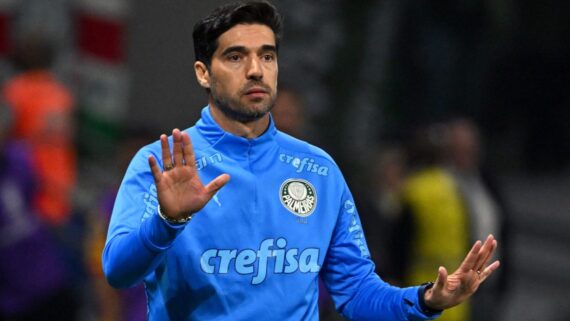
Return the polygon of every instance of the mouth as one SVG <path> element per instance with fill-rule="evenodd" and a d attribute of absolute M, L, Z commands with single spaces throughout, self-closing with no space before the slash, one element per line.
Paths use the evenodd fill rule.
<path fill-rule="evenodd" d="M 250 89 L 245 92 L 245 95 L 250 96 L 262 96 L 268 94 L 268 92 L 266 89 L 259 87 L 255 87 Z"/>
<path fill-rule="evenodd" d="M 244 91 L 244 95 L 251 98 L 255 99 L 258 98 L 262 98 L 267 95 L 269 94 L 269 89 L 268 89 L 263 86 L 257 85 L 255 85 L 251 87 Z"/>

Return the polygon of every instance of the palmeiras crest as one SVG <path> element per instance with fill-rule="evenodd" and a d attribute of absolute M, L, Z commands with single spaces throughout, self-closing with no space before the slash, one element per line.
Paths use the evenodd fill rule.
<path fill-rule="evenodd" d="M 317 196 L 315 188 L 308 181 L 301 179 L 288 179 L 281 185 L 279 196 L 284 207 L 294 214 L 300 217 L 307 217 L 313 213 L 317 204 Z"/>

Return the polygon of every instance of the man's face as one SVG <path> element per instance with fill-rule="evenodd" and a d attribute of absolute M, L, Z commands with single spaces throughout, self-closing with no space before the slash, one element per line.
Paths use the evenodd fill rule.
<path fill-rule="evenodd" d="M 238 24 L 221 35 L 218 39 L 218 47 L 214 53 L 209 71 L 209 86 L 214 104 L 229 118 L 245 123 L 259 119 L 267 114 L 275 104 L 276 95 L 278 67 L 274 32 L 267 26 L 258 24 Z"/>

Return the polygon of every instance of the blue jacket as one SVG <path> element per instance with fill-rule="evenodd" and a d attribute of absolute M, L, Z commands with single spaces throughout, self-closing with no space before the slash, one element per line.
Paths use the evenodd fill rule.
<path fill-rule="evenodd" d="M 438 315 L 425 315 L 419 305 L 418 287 L 400 289 L 387 284 L 375 274 L 353 199 L 338 167 L 324 151 L 276 130 L 272 121 L 267 131 L 257 139 L 246 139 L 226 132 L 216 125 L 207 106 L 196 125 L 188 129 L 194 148 L 198 173 L 204 184 L 225 172 L 232 178 L 189 223 L 180 225 L 169 224 L 158 217 L 156 189 L 147 159 L 151 154 L 163 165 L 159 141 L 142 148 L 133 159 L 123 179 L 113 211 L 103 258 L 103 268 L 109 282 L 116 287 L 128 287 L 144 281 L 148 298 L 149 321 L 184 320 L 318 320 L 318 277 L 320 273 L 335 302 L 337 308 L 345 317 L 355 320 L 424 320 Z"/>

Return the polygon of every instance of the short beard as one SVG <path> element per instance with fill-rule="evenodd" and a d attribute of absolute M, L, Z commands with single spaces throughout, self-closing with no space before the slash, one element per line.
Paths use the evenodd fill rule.
<path fill-rule="evenodd" d="M 260 119 L 269 113 L 273 107 L 275 103 L 271 103 L 265 110 L 259 111 L 247 111 L 242 109 L 236 108 L 237 109 L 232 108 L 228 102 L 223 99 L 217 97 L 213 97 L 214 102 L 216 107 L 227 117 L 238 122 L 243 123 L 249 123 Z"/>
<path fill-rule="evenodd" d="M 238 122 L 246 124 L 260 119 L 269 113 L 274 106 L 275 102 L 275 98 L 269 101 L 267 106 L 261 110 L 247 110 L 246 108 L 242 108 L 236 101 L 237 107 L 232 107 L 232 102 L 227 99 L 223 96 L 216 93 L 215 90 L 210 89 L 209 95 L 210 94 L 214 102 L 216 107 L 228 118 Z"/>

